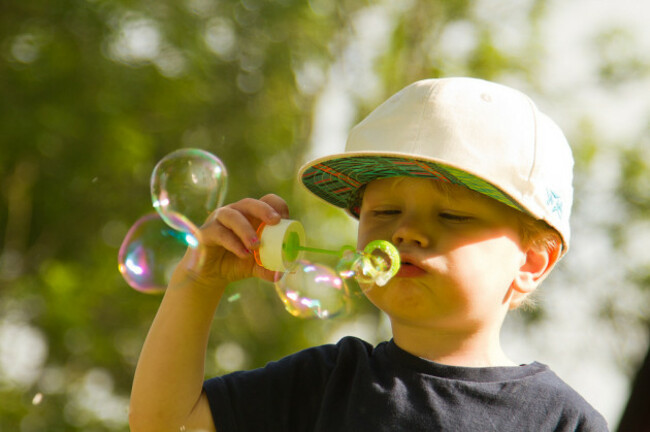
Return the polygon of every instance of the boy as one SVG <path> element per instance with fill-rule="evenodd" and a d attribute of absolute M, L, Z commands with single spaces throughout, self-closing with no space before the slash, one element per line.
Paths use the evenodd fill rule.
<path fill-rule="evenodd" d="M 199 269 L 183 262 L 175 272 L 143 348 L 134 380 L 130 418 L 133 431 L 195 430 L 226 431 L 607 431 L 605 419 L 543 364 L 516 365 L 502 352 L 498 335 L 507 312 L 525 302 L 566 251 L 570 241 L 569 216 L 572 199 L 572 154 L 561 130 L 524 95 L 505 86 L 466 77 L 418 81 L 394 95 L 352 130 L 344 153 L 315 160 L 301 169 L 300 177 L 310 191 L 359 218 L 358 248 L 375 239 L 390 240 L 399 250 L 403 267 L 385 287 L 367 287 L 367 297 L 389 317 L 394 338 L 375 347 L 355 338 L 344 338 L 337 344 L 308 349 L 253 371 L 235 373 L 203 382 L 203 362 L 212 315 L 228 282 L 251 276 L 272 279 L 272 273 L 256 265 L 250 251 L 259 246 L 255 228 L 261 223 L 275 224 L 289 215 L 284 200 L 271 194 L 258 200 L 246 199 L 218 209 L 202 230 L 209 257 Z"/>

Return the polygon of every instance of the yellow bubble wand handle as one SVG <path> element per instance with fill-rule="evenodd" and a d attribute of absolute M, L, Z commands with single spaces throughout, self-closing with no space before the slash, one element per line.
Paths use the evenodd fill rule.
<path fill-rule="evenodd" d="M 304 242 L 305 235 L 303 225 L 299 222 L 294 220 L 282 219 L 277 225 L 270 225 L 262 224 L 258 229 L 258 237 L 260 240 L 260 246 L 255 252 L 254 256 L 258 264 L 270 270 L 283 272 L 291 270 L 295 263 L 302 258 L 304 252 L 299 249 L 300 245 Z"/>

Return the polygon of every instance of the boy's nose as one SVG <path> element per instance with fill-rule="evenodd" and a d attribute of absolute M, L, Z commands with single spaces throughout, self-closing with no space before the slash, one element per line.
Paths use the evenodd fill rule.
<path fill-rule="evenodd" d="M 403 220 L 394 232 L 391 239 L 394 245 L 414 244 L 419 247 L 428 247 L 430 242 L 430 238 L 421 224 L 414 220 Z"/>

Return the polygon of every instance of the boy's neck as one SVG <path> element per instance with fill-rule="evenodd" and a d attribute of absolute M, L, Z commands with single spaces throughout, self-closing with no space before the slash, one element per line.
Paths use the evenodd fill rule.
<path fill-rule="evenodd" d="M 392 325 L 394 342 L 402 349 L 413 355 L 438 363 L 452 366 L 475 367 L 516 366 L 516 364 L 506 356 L 501 347 L 499 337 L 499 330 L 466 331 L 458 330 L 444 330 L 409 326 L 393 322 Z"/>

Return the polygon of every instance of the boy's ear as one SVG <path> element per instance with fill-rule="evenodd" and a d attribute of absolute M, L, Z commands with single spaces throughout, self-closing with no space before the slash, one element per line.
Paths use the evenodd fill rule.
<path fill-rule="evenodd" d="M 524 252 L 525 254 L 520 267 L 512 285 L 512 297 L 510 306 L 512 310 L 517 307 L 522 303 L 526 296 L 532 293 L 549 273 L 559 259 L 561 246 L 531 245 Z"/>

